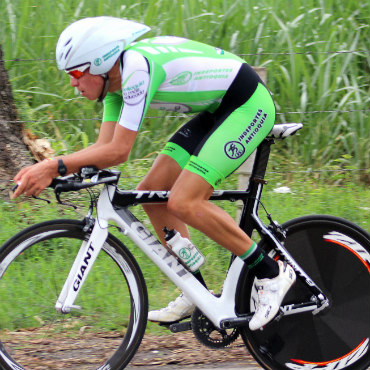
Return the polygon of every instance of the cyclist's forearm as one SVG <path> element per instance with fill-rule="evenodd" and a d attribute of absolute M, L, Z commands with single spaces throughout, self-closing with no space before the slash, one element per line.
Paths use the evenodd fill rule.
<path fill-rule="evenodd" d="M 83 166 L 95 166 L 100 169 L 120 164 L 127 160 L 132 147 L 137 135 L 137 132 L 125 128 L 121 126 L 116 126 L 114 133 L 114 135 L 110 141 L 100 140 L 89 148 L 80 151 L 63 157 L 62 158 L 67 168 L 68 173 L 78 172 Z"/>
<path fill-rule="evenodd" d="M 88 166 L 95 166 L 100 169 L 105 168 L 112 166 L 117 165 L 126 161 L 129 154 L 129 150 L 125 151 L 121 150 L 115 150 L 111 145 L 107 144 L 103 145 L 92 146 L 78 152 L 74 153 L 61 157 L 63 161 L 67 168 L 68 173 L 72 173 L 77 172 L 83 167 Z"/>

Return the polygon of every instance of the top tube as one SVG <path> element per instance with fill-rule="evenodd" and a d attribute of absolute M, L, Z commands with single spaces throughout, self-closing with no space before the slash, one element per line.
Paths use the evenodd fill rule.
<path fill-rule="evenodd" d="M 168 201 L 170 193 L 170 191 L 147 191 L 129 190 L 125 191 L 117 189 L 114 195 L 113 202 L 112 200 L 113 205 L 123 207 L 140 204 L 155 203 L 164 203 Z M 212 193 L 210 200 L 227 200 L 233 202 L 239 200 L 245 201 L 249 196 L 249 191 L 235 190 L 217 190 Z"/>

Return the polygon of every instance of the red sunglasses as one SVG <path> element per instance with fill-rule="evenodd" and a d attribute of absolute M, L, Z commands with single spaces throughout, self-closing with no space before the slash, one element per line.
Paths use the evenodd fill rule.
<path fill-rule="evenodd" d="M 89 68 L 89 64 L 85 64 L 85 65 L 80 66 L 71 70 L 67 70 L 66 73 L 67 73 L 72 77 L 76 79 L 80 79 L 86 73 L 88 68 Z"/>

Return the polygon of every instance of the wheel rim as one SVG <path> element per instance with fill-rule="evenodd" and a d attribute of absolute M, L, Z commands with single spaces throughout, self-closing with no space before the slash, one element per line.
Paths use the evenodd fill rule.
<path fill-rule="evenodd" d="M 109 368 L 118 368 L 124 360 L 125 352 L 129 358 L 135 346 L 133 334 L 137 332 L 138 321 L 142 316 L 141 312 L 140 294 L 132 268 L 117 251 L 114 245 L 106 243 L 77 299 L 75 304 L 82 306 L 82 310 L 74 310 L 69 314 L 61 314 L 55 311 L 54 306 L 62 286 L 83 239 L 83 232 L 75 227 L 66 226 L 65 231 L 45 231 L 42 238 L 29 237 L 9 254 L 8 261 L 3 260 L 0 266 L 1 276 L 0 284 L 0 332 L 2 345 L 0 358 L 12 368 L 16 365 L 10 361 L 15 361 L 23 367 L 35 369 L 41 368 L 64 369 L 97 369 L 109 360 Z M 3 273 L 4 268 L 15 255 L 18 255 Z M 9 291 L 13 292 L 11 301 L 9 297 Z M 16 311 L 16 306 L 25 308 Z M 1 314 L 5 312 L 12 313 L 5 316 Z"/>

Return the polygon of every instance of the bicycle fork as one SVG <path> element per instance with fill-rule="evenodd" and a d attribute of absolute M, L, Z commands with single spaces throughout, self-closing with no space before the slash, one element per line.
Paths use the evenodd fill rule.
<path fill-rule="evenodd" d="M 62 314 L 69 313 L 72 309 L 81 309 L 81 307 L 73 304 L 94 263 L 101 250 L 108 235 L 108 222 L 103 218 L 99 218 L 95 224 L 89 239 L 87 241 L 83 241 L 67 278 L 55 305 L 55 309 Z"/>

